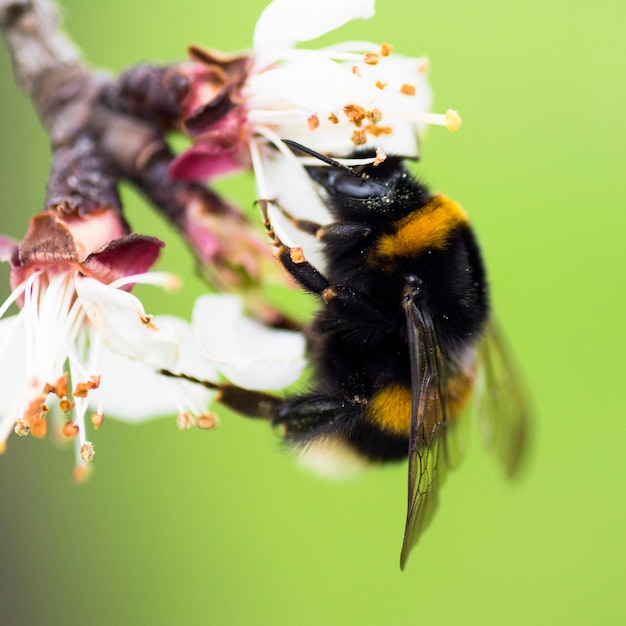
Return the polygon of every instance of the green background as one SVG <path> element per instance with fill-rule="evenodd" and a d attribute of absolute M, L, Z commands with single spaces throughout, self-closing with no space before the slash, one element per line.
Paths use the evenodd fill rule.
<path fill-rule="evenodd" d="M 456 136 L 432 127 L 425 141 L 420 170 L 433 187 L 460 201 L 471 215 L 485 251 L 498 316 L 516 349 L 536 409 L 534 449 L 524 479 L 507 484 L 474 436 L 462 467 L 447 480 L 438 515 L 402 573 L 397 569 L 407 487 L 404 467 L 371 471 L 352 483 L 329 483 L 298 469 L 266 426 L 225 414 L 218 430 L 179 432 L 170 418 L 135 426 L 109 421 L 93 438 L 98 451 L 92 480 L 78 487 L 69 480 L 74 452 L 57 448 L 49 441 L 12 438 L 0 464 L 0 621 L 3 625 L 154 624 L 625 624 L 626 540 L 624 366 L 624 321 L 626 82 L 625 4 L 620 0 L 437 1 L 380 0 L 375 19 L 351 24 L 325 42 L 356 38 L 394 42 L 397 51 L 431 57 L 437 111 L 457 107 L 465 122 Z M 181 59 L 189 42 L 226 50 L 247 48 L 264 0 L 214 4 L 192 0 L 110 0 L 102 3 L 66 0 L 66 26 L 92 64 L 117 71 L 138 61 Z M 0 54 L 0 230 L 19 238 L 43 199 L 49 157 L 47 143 L 29 103 L 13 84 L 6 53 Z M 137 196 L 126 191 L 127 209 L 136 229 L 168 239 L 164 265 L 188 277 L 184 292 L 171 297 L 144 290 L 147 310 L 188 315 L 203 285 L 191 275 L 191 257 Z M 222 191 L 249 207 L 254 197 L 250 178 L 220 184 Z M 0 297 L 8 295 L 5 270 Z"/>

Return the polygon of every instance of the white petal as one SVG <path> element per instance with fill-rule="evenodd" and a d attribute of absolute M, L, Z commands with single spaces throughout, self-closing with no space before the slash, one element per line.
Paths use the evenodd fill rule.
<path fill-rule="evenodd" d="M 175 373 L 183 373 L 192 376 L 201 380 L 206 380 L 216 382 L 218 378 L 218 371 L 216 367 L 204 357 L 191 326 L 187 321 L 173 316 L 160 315 L 154 317 L 152 321 L 155 325 L 176 335 L 179 340 L 179 356 L 176 365 L 170 370 Z"/>
<path fill-rule="evenodd" d="M 304 169 L 295 161 L 279 157 L 270 157 L 263 160 L 263 174 L 265 178 L 265 184 L 269 197 L 274 199 L 295 217 L 316 222 L 322 225 L 327 225 L 333 221 L 331 214 L 317 192 L 312 181 Z M 296 229 L 274 206 L 270 205 L 268 216 L 277 235 L 286 245 L 302 247 L 307 260 L 323 272 L 325 268 L 325 262 L 322 250 L 322 245 L 316 238 Z"/>
<path fill-rule="evenodd" d="M 273 0 L 262 13 L 256 24 L 253 41 L 255 54 L 293 47 L 295 43 L 311 40 L 331 31 L 356 18 L 368 19 L 374 15 L 374 0 L 317 0 L 313 3 L 308 0 Z"/>
<path fill-rule="evenodd" d="M 101 383 L 97 393 L 90 394 L 90 404 L 94 409 L 98 409 L 98 400 L 102 398 L 102 408 L 107 416 L 128 422 L 139 422 L 156 417 L 173 415 L 188 410 L 198 413 L 204 412 L 214 394 L 201 385 L 178 379 L 166 377 L 158 374 L 141 362 L 132 360 L 103 348 L 100 360 Z M 189 374 L 202 380 L 217 381 L 217 371 L 214 365 L 205 359 L 201 354 L 189 324 L 181 319 L 169 316 L 157 316 L 152 321 L 159 327 L 177 335 L 180 342 L 180 357 L 175 367 L 171 368 L 173 372 Z"/>
<path fill-rule="evenodd" d="M 179 341 L 176 335 L 170 331 L 158 328 L 146 314 L 141 302 L 133 295 L 122 290 L 109 287 L 91 278 L 77 277 L 75 285 L 78 296 L 86 314 L 97 331 L 103 344 L 114 352 L 132 359 L 138 360 L 155 369 L 170 369 L 175 366 L 179 356 Z"/>
<path fill-rule="evenodd" d="M 102 349 L 100 361 L 101 381 L 98 391 L 90 393 L 90 407 L 95 410 L 102 409 L 106 417 L 128 422 L 135 423 L 158 417 L 171 416 L 188 409 L 191 401 L 197 412 L 205 410 L 212 396 L 211 392 L 200 385 L 180 380 L 167 378 L 157 374 L 150 368 L 141 363 L 116 354 L 107 349 Z M 101 397 L 102 407 L 98 406 Z"/>
<path fill-rule="evenodd" d="M 243 316 L 241 299 L 232 295 L 207 295 L 199 298 L 194 307 L 192 324 L 204 353 L 231 382 L 247 389 L 258 390 L 280 389 L 294 382 L 299 378 L 306 363 L 304 358 L 305 340 L 302 333 L 270 329 L 263 325 Z"/>
<path fill-rule="evenodd" d="M 338 114 L 346 104 L 357 103 L 365 107 L 370 106 L 381 92 L 375 85 L 356 76 L 351 70 L 351 66 L 337 63 L 316 52 L 304 53 L 297 59 L 251 76 L 246 87 L 245 95 L 249 111 L 268 109 L 274 111 L 287 111 L 300 110 L 307 113 L 317 113 L 325 117 L 332 112 Z"/>
<path fill-rule="evenodd" d="M 354 151 L 353 135 L 355 127 L 345 114 L 343 109 L 348 105 L 356 105 L 370 111 L 376 109 L 383 115 L 378 127 L 388 127 L 393 132 L 376 135 L 369 132 L 365 134 L 366 143 L 359 147 L 375 149 L 381 147 L 385 153 L 411 156 L 419 154 L 418 138 L 424 128 L 423 116 L 431 109 L 432 93 L 421 68 L 426 67 L 426 60 L 399 56 L 383 57 L 377 65 L 371 66 L 363 62 L 338 63 L 327 57 L 332 53 L 327 49 L 319 52 L 303 51 L 297 57 L 278 66 L 251 76 L 244 92 L 248 107 L 248 121 L 253 129 L 268 128 L 280 137 L 299 142 L 315 150 L 336 156 L 345 156 Z M 313 130 L 309 127 L 308 121 L 314 114 L 320 124 Z M 414 95 L 406 95 L 403 91 L 407 84 L 415 89 Z M 358 66 L 360 76 L 353 73 L 352 66 Z M 335 117 L 335 124 L 329 118 L 331 112 Z M 378 87 L 382 82 L 384 89 Z"/>
<path fill-rule="evenodd" d="M 161 416 L 172 415 L 178 412 L 178 406 L 166 380 L 142 363 L 117 354 L 103 347 L 100 354 L 99 365 L 101 380 L 97 393 L 93 392 L 89 395 L 91 409 L 97 410 L 101 408 L 106 416 L 128 422 L 138 422 Z M 102 407 L 98 406 L 101 399 Z"/>

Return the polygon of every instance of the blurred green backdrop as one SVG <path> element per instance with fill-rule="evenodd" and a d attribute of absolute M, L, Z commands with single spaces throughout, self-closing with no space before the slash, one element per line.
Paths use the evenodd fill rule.
<path fill-rule="evenodd" d="M 434 127 L 426 138 L 421 172 L 433 186 L 461 202 L 473 217 L 489 266 L 495 304 L 523 366 L 536 409 L 536 435 L 532 459 L 523 481 L 507 485 L 474 436 L 463 467 L 448 479 L 437 518 L 414 553 L 404 574 L 397 569 L 407 486 L 404 466 L 374 471 L 351 483 L 331 484 L 298 469 L 266 426 L 225 414 L 218 430 L 179 432 L 171 418 L 134 427 L 109 420 L 94 438 L 98 453 L 91 481 L 78 487 L 70 481 L 73 451 L 57 449 L 50 441 L 12 438 L 0 464 L 0 621 L 3 625 L 214 624 L 623 624 L 626 547 L 624 360 L 625 162 L 626 40 L 623 35 L 626 4 L 617 0 L 438 1 L 379 0 L 375 19 L 351 24 L 325 41 L 354 38 L 393 42 L 399 52 L 431 57 L 437 110 L 458 108 L 465 122 L 456 136 Z M 192 0 L 109 0 L 101 3 L 65 0 L 67 28 L 92 64 L 117 71 L 138 61 L 181 59 L 189 42 L 227 50 L 246 48 L 265 0 L 215 3 Z M 48 145 L 30 105 L 14 85 L 5 51 L 0 57 L 3 96 L 0 100 L 0 230 L 21 238 L 30 214 L 41 207 L 48 166 Z M 190 256 L 136 195 L 125 192 L 128 211 L 136 229 L 168 239 L 164 264 L 188 277 L 183 294 L 165 297 L 149 290 L 143 292 L 147 310 L 188 315 L 203 285 L 192 276 Z M 220 189 L 248 207 L 254 198 L 250 179 L 222 183 Z M 0 297 L 8 295 L 7 274 L 3 267 Z"/>

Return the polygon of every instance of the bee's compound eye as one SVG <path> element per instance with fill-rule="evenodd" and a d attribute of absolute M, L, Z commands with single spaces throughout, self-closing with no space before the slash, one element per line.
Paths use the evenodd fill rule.
<path fill-rule="evenodd" d="M 364 199 L 381 194 L 384 189 L 378 181 L 366 180 L 347 175 L 338 175 L 334 185 L 335 195 L 360 199 Z"/>
<path fill-rule="evenodd" d="M 324 187 L 330 194 L 336 197 L 352 198 L 360 200 L 382 195 L 385 189 L 383 185 L 378 181 L 371 179 L 366 179 L 341 171 L 327 167 L 311 167 L 307 169 L 310 177 Z"/>

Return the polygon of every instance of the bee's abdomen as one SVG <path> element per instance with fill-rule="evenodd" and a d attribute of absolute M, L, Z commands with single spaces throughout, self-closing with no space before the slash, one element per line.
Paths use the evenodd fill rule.
<path fill-rule="evenodd" d="M 400 384 L 389 384 L 381 389 L 375 394 L 365 410 L 365 420 L 385 433 L 409 438 L 410 432 L 412 396 L 410 387 Z"/>
<path fill-rule="evenodd" d="M 411 389 L 408 385 L 396 384 L 389 384 L 376 392 L 366 409 L 364 413 L 364 420 L 387 435 L 406 438 L 410 437 L 411 427 L 412 397 Z M 446 413 L 445 417 L 448 423 L 454 423 L 468 401 L 474 385 L 473 363 L 471 370 L 459 372 L 449 377 L 446 382 L 444 402 Z M 434 424 L 425 423 L 426 428 L 432 428 Z"/>

